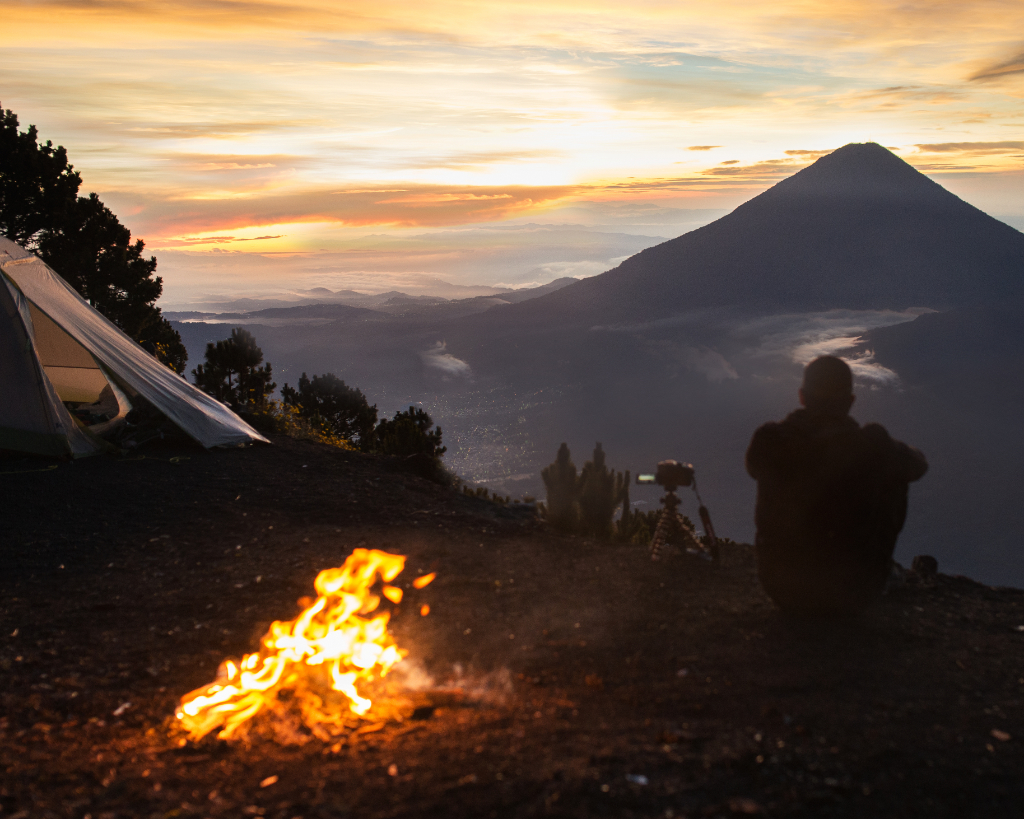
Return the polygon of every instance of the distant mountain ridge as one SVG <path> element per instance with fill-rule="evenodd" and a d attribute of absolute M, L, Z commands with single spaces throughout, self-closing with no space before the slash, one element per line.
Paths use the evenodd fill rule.
<path fill-rule="evenodd" d="M 967 204 L 877 143 L 844 145 L 712 223 L 634 255 L 616 268 L 520 306 L 503 308 L 505 321 L 523 320 L 531 324 L 575 318 L 593 322 L 658 318 L 699 308 L 742 307 L 763 313 L 834 309 L 902 309 L 922 306 L 938 309 L 1024 299 L 1024 234 Z"/>

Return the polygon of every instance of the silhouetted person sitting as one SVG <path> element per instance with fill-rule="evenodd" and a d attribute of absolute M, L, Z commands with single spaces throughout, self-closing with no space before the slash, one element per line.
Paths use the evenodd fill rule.
<path fill-rule="evenodd" d="M 893 439 L 880 424 L 860 425 L 848 415 L 854 400 L 850 367 L 840 359 L 825 355 L 807 365 L 799 395 L 802 406 L 781 422 L 766 423 L 755 432 L 746 455 L 747 472 L 758 481 L 756 513 L 756 547 L 759 577 L 765 591 L 783 611 L 804 614 L 854 614 L 882 595 L 889 575 L 896 541 L 906 519 L 908 483 L 919 479 L 927 470 L 927 461 L 919 451 Z"/>

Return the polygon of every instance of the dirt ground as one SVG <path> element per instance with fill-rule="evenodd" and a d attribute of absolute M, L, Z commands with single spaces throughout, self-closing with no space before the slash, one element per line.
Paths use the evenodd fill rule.
<path fill-rule="evenodd" d="M 0 459 L 0 818 L 157 817 L 615 817 L 818 816 L 1024 817 L 1024 592 L 941 575 L 933 585 L 908 584 L 856 621 L 813 623 L 784 620 L 757 587 L 749 547 L 731 545 L 718 569 L 680 557 L 653 564 L 638 547 L 554 536 L 536 521 L 422 479 L 379 459 L 283 438 L 270 445 L 222 452 L 164 445 L 127 459 L 106 456 L 55 465 L 32 459 Z M 339 565 L 359 545 L 407 554 L 410 562 L 399 581 L 436 569 L 439 578 L 400 607 L 392 627 L 412 666 L 429 672 L 438 691 L 417 719 L 367 725 L 338 743 L 283 746 L 267 740 L 184 742 L 173 715 L 179 697 L 213 679 L 220 660 L 252 650 L 271 619 L 291 619 L 320 569 Z"/>

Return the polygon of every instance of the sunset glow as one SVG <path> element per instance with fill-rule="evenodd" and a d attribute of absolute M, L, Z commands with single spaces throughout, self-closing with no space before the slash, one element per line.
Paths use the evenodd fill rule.
<path fill-rule="evenodd" d="M 526 283 L 544 278 L 543 261 L 515 274 L 480 262 L 455 271 L 443 262 L 446 254 L 483 253 L 492 229 L 534 223 L 583 225 L 586 230 L 670 238 L 733 207 L 826 152 L 849 142 L 879 141 L 959 195 L 1019 228 L 1024 222 L 1024 62 L 1024 5 L 1010 1 L 899 3 L 876 0 L 756 2 L 492 2 L 198 2 L 0 2 L 0 103 L 53 142 L 65 145 L 88 190 L 95 190 L 158 257 L 170 301 L 198 288 L 254 286 L 267 266 L 299 285 L 352 286 L 389 288 L 398 274 L 432 276 L 459 283 Z M 569 275 L 597 273 L 621 252 L 602 257 L 582 255 Z M 226 251 L 254 258 L 249 281 L 218 260 Z M 403 241 L 418 243 L 419 265 L 405 263 Z"/>

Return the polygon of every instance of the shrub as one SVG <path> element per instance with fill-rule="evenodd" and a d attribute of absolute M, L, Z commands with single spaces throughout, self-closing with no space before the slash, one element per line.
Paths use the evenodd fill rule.
<path fill-rule="evenodd" d="M 501 506 L 505 506 L 513 503 L 510 495 L 503 496 L 494 491 L 482 486 L 475 489 L 463 484 L 462 489 L 463 494 L 468 496 L 477 498 L 491 502 Z"/>
<path fill-rule="evenodd" d="M 377 423 L 377 407 L 369 405 L 365 396 L 359 389 L 347 386 L 344 381 L 332 373 L 313 376 L 311 380 L 304 372 L 299 379 L 297 390 L 285 384 L 281 391 L 283 404 L 292 409 L 311 426 L 322 429 L 325 433 L 351 442 L 364 451 L 372 450 L 375 440 L 375 427 Z"/>
<path fill-rule="evenodd" d="M 310 440 L 353 452 L 357 448 L 348 440 L 301 416 L 296 408 L 274 400 L 266 400 L 252 412 L 246 413 L 246 420 L 263 433 L 279 434 L 302 440 Z"/>

